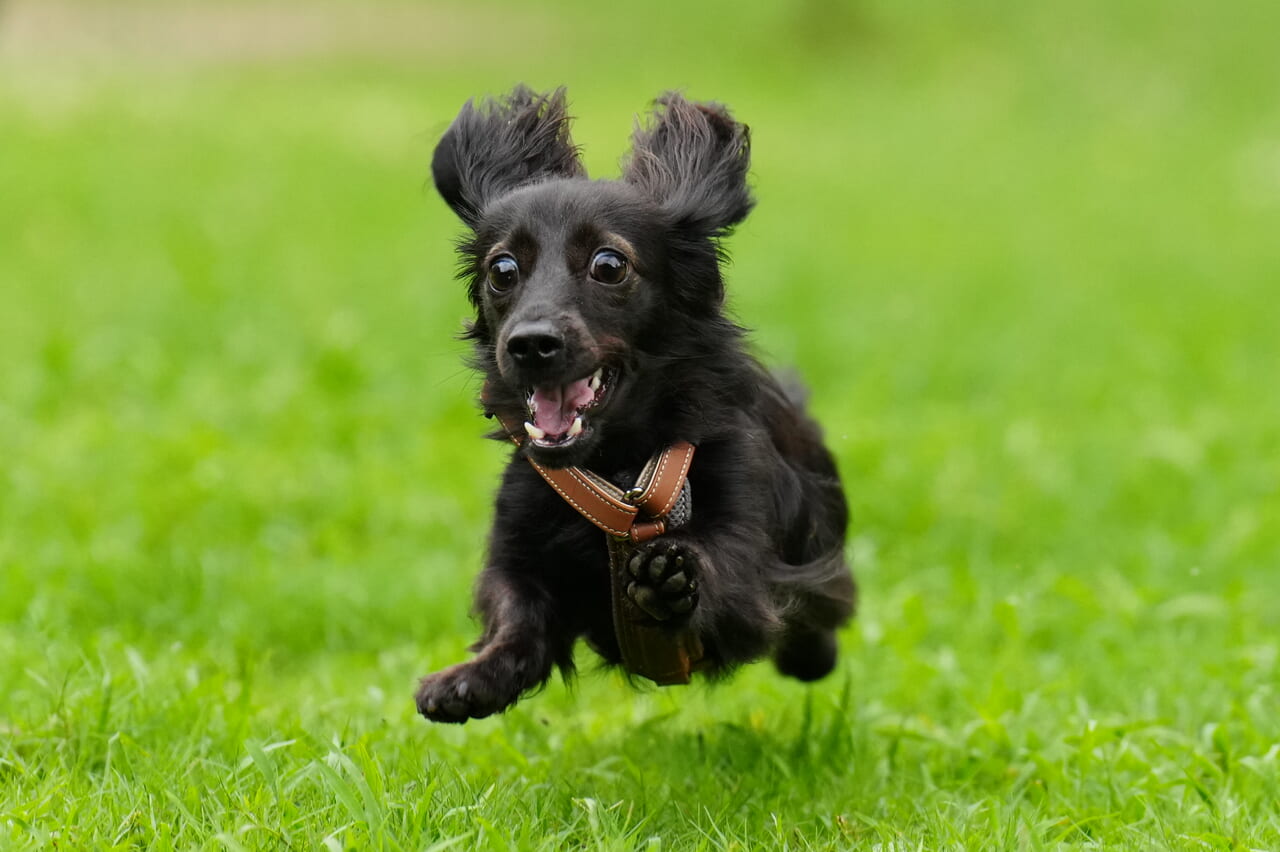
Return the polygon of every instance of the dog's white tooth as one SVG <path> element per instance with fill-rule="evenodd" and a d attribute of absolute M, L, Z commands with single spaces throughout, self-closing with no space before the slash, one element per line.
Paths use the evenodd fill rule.
<path fill-rule="evenodd" d="M 536 440 L 543 440 L 546 436 L 546 432 L 532 423 L 526 421 L 524 424 L 524 428 L 530 437 Z"/>
<path fill-rule="evenodd" d="M 588 386 L 593 393 L 598 391 L 602 383 L 601 372 L 599 369 L 591 378 Z"/>
<path fill-rule="evenodd" d="M 583 420 L 581 416 L 577 416 L 567 433 L 570 438 L 575 437 L 583 431 Z"/>

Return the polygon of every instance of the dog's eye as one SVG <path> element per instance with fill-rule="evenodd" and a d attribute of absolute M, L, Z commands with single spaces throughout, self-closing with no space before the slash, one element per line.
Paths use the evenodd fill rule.
<path fill-rule="evenodd" d="M 508 255 L 500 255 L 490 262 L 488 273 L 488 281 L 490 288 L 496 292 L 505 292 L 515 285 L 518 279 L 519 269 L 515 259 Z"/>
<path fill-rule="evenodd" d="M 604 284 L 614 285 L 623 282 L 627 276 L 628 266 L 626 258 L 616 251 L 609 249 L 600 249 L 594 254 L 589 267 L 589 275 L 595 280 Z"/>

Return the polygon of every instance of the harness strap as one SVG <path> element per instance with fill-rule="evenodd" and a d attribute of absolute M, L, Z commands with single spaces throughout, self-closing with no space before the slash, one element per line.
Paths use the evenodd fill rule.
<path fill-rule="evenodd" d="M 678 500 L 685 483 L 695 449 L 691 443 L 681 441 L 654 455 L 645 466 L 634 488 L 626 492 L 596 474 L 581 468 L 548 468 L 530 459 L 529 463 L 566 501 L 588 520 L 611 536 L 628 540 L 634 544 L 645 542 L 667 531 L 666 518 Z"/>
<path fill-rule="evenodd" d="M 682 440 L 656 453 L 646 464 L 633 488 L 626 492 L 591 471 L 579 467 L 548 468 L 531 459 L 526 459 L 550 486 L 583 517 L 606 533 L 610 568 L 614 630 L 625 669 L 661 685 L 687 684 L 704 653 L 700 640 L 692 631 L 673 632 L 656 623 L 630 600 L 625 591 L 632 580 L 626 565 L 638 545 L 668 532 L 668 517 L 680 499 L 695 450 L 693 445 Z M 511 440 L 521 447 L 525 433 L 522 424 L 497 416 Z"/>

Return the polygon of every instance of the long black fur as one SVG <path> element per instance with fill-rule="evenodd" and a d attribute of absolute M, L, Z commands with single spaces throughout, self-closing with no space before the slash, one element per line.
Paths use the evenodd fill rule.
<path fill-rule="evenodd" d="M 640 555 L 651 562 L 658 554 L 682 555 L 696 607 L 664 623 L 697 632 L 706 648 L 710 675 L 722 675 L 741 663 L 770 654 L 782 672 L 807 681 L 825 676 L 836 664 L 835 630 L 852 615 L 856 589 L 843 555 L 848 510 L 835 465 L 797 387 L 784 387 L 745 350 L 743 330 L 725 315 L 721 239 L 751 211 L 749 131 L 721 105 L 689 102 L 677 93 L 661 96 L 649 121 L 637 127 L 621 180 L 588 180 L 572 143 L 563 89 L 542 96 L 520 86 L 504 98 L 466 104 L 442 140 L 431 163 L 436 188 L 471 231 L 459 250 L 476 316 L 466 334 L 474 343 L 474 363 L 487 380 L 486 408 L 518 423 L 526 418 L 529 387 L 572 382 L 604 364 L 615 378 L 598 410 L 587 411 L 588 428 L 571 446 L 537 447 L 530 442 L 514 453 L 500 484 L 486 562 L 477 584 L 475 607 L 485 628 L 472 659 L 422 679 L 417 695 L 419 711 L 434 721 L 460 722 L 502 711 L 548 678 L 555 667 L 571 672 L 575 640 L 582 636 L 609 664 L 621 662 L 612 620 L 605 537 L 554 492 L 523 458 L 526 454 L 551 467 L 578 465 L 626 485 L 655 451 L 681 438 L 698 446 L 689 477 L 694 497 L 692 521 Z M 602 247 L 618 250 L 629 261 L 627 280 L 604 285 L 587 274 L 592 255 Z M 496 251 L 520 266 L 515 286 L 494 288 L 487 277 Z M 530 338 L 555 344 L 533 364 L 519 354 Z"/>

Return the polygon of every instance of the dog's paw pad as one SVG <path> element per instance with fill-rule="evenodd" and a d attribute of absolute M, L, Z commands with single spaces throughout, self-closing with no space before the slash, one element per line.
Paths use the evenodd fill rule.
<path fill-rule="evenodd" d="M 692 551 L 679 545 L 658 541 L 640 547 L 627 563 L 627 570 L 631 579 L 627 587 L 627 596 L 640 610 L 656 620 L 667 621 L 692 612 L 697 603 L 698 589 L 695 577 L 696 558 Z"/>
<path fill-rule="evenodd" d="M 692 581 L 682 572 L 678 572 L 670 575 L 664 580 L 658 589 L 661 594 L 668 597 L 680 595 L 680 593 L 688 587 L 692 587 Z"/>

